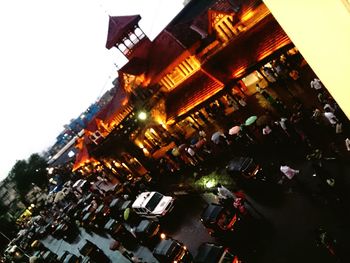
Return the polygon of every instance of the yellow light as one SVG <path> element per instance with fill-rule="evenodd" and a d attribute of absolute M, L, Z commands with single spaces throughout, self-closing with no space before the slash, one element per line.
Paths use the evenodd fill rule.
<path fill-rule="evenodd" d="M 147 118 L 147 114 L 145 112 L 141 111 L 138 115 L 138 118 L 141 120 L 146 120 Z"/>
<path fill-rule="evenodd" d="M 205 187 L 207 188 L 211 188 L 214 187 L 215 183 L 215 180 L 214 179 L 210 179 L 205 183 Z"/>
<path fill-rule="evenodd" d="M 165 239 L 166 237 L 167 236 L 163 233 L 160 234 L 161 239 Z"/>

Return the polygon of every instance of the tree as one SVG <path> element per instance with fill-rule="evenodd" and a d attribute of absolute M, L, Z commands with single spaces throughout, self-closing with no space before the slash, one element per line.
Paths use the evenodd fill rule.
<path fill-rule="evenodd" d="M 9 174 L 9 178 L 13 180 L 16 183 L 17 189 L 22 199 L 23 199 L 27 192 L 32 188 L 32 184 L 35 184 L 43 188 L 47 186 L 48 184 L 47 171 L 46 173 L 47 164 L 44 158 L 39 155 L 40 154 L 35 153 L 30 156 L 28 160 L 18 160 L 12 168 Z"/>

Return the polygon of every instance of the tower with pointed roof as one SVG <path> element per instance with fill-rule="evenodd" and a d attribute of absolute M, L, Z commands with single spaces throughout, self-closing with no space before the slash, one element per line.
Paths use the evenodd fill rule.
<path fill-rule="evenodd" d="M 151 43 L 149 39 L 141 29 L 138 24 L 141 18 L 141 15 L 132 15 L 128 16 L 109 16 L 109 25 L 106 46 L 107 49 L 111 49 L 112 47 L 116 47 L 127 59 L 131 60 L 135 55 L 137 49 L 141 46 L 147 45 Z M 140 55 L 137 56 L 140 57 Z"/>

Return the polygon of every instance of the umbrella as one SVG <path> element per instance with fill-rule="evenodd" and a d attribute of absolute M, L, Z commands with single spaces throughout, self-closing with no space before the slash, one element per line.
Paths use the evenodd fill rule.
<path fill-rule="evenodd" d="M 271 117 L 267 115 L 263 115 L 261 116 L 257 119 L 256 123 L 258 126 L 262 126 L 267 124 L 271 121 Z"/>
<path fill-rule="evenodd" d="M 257 116 L 252 116 L 250 117 L 246 120 L 244 124 L 247 126 L 251 125 L 252 124 L 257 120 Z"/>
<path fill-rule="evenodd" d="M 124 210 L 123 217 L 125 221 L 127 221 L 130 215 L 130 208 L 128 208 Z"/>
<path fill-rule="evenodd" d="M 233 127 L 229 130 L 229 134 L 232 135 L 238 134 L 241 130 L 241 127 L 239 126 L 235 126 Z"/>
<path fill-rule="evenodd" d="M 218 132 L 213 133 L 211 137 L 211 140 L 216 144 L 218 144 L 220 141 L 220 137 L 223 136 L 223 132 L 222 134 L 220 131 L 216 131 Z"/>
<path fill-rule="evenodd" d="M 178 147 L 174 147 L 171 152 L 174 157 L 175 155 L 175 157 L 180 155 L 180 153 Z"/>

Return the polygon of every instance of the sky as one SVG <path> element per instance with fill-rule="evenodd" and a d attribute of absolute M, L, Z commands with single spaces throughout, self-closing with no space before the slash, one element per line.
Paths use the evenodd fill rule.
<path fill-rule="evenodd" d="M 140 14 L 142 18 L 139 25 L 149 38 L 153 39 L 183 7 L 183 0 L 130 0 L 126 1 L 116 0 L 13 0 L 9 1 L 0 1 L 0 84 L 1 100 L 0 107 L 1 121 L 0 136 L 1 140 L 0 149 L 0 180 L 4 179 L 17 160 L 27 159 L 32 153 L 41 153 L 54 144 L 56 138 L 70 120 L 77 117 L 94 102 L 106 91 L 112 87 L 111 83 L 117 75 L 117 69 L 115 65 L 121 66 L 127 62 L 115 47 L 108 51 L 105 46 L 107 36 L 109 15 L 116 16 Z"/>

